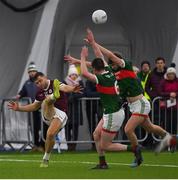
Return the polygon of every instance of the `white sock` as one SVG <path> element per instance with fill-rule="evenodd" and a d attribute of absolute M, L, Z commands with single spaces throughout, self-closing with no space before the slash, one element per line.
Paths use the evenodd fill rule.
<path fill-rule="evenodd" d="M 50 156 L 50 153 L 46 153 L 46 151 L 43 157 L 43 160 L 49 160 Z"/>

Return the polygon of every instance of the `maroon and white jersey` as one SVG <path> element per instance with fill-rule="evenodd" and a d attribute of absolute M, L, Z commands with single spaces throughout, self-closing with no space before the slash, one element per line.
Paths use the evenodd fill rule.
<path fill-rule="evenodd" d="M 35 98 L 36 101 L 40 101 L 40 102 L 44 100 L 45 99 L 47 95 L 49 95 L 53 93 L 53 80 L 50 80 L 50 82 L 48 88 L 44 90 L 42 89 L 38 89 L 36 96 L 36 100 Z M 61 91 L 60 92 L 60 98 L 56 100 L 56 103 L 55 101 L 54 106 L 58 109 L 63 110 L 61 111 L 67 112 L 67 97 L 66 93 L 65 93 Z M 60 86 L 64 85 L 65 84 L 60 82 Z"/>

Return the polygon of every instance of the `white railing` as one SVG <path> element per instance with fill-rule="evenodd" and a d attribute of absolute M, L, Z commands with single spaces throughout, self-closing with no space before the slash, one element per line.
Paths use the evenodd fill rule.
<path fill-rule="evenodd" d="M 66 143 L 86 144 L 90 144 L 94 143 L 92 136 L 92 134 L 98 122 L 102 116 L 100 100 L 99 98 L 94 98 L 84 97 L 77 100 L 72 104 L 70 104 L 69 109 L 68 116 L 69 118 L 65 128 L 66 136 Z M 14 150 L 13 143 L 17 143 L 22 144 L 22 147 L 18 150 L 23 151 L 28 145 L 32 146 L 34 140 L 33 122 L 33 118 L 31 113 L 21 112 L 15 112 L 7 108 L 7 104 L 10 99 L 3 99 L 1 105 L 0 134 L 0 146 L 4 148 L 6 144 Z M 176 134 L 178 131 L 178 106 L 167 107 L 167 99 L 160 97 L 156 97 L 152 102 L 152 115 L 151 119 L 154 124 L 159 125 L 172 134 Z M 124 132 L 124 127 L 126 123 L 130 116 L 129 109 L 126 107 L 125 111 L 126 117 L 122 127 L 113 142 L 129 142 Z M 148 135 L 142 128 L 138 127 L 135 131 L 139 142 L 144 142 Z M 26 104 L 31 102 L 29 98 L 21 99 L 19 103 Z M 152 134 L 153 139 L 157 142 L 160 141 L 160 137 Z M 45 140 L 44 135 L 43 122 L 41 132 L 43 140 Z"/>
<path fill-rule="evenodd" d="M 152 104 L 152 122 L 155 124 L 160 126 L 170 133 L 173 134 L 177 134 L 178 132 L 178 100 L 175 99 L 175 101 L 171 100 L 167 98 L 159 97 L 157 97 L 153 99 Z M 152 134 L 152 136 L 155 141 L 159 141 L 161 140 L 160 137 L 156 136 L 157 135 Z"/>

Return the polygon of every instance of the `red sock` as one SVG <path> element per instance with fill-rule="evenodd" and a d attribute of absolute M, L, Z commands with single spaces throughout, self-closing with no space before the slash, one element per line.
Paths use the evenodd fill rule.
<path fill-rule="evenodd" d="M 170 141 L 170 145 L 172 146 L 176 146 L 177 141 L 176 136 L 172 136 L 171 140 Z"/>

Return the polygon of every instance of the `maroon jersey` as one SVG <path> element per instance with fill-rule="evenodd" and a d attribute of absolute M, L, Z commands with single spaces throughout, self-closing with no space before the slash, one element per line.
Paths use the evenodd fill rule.
<path fill-rule="evenodd" d="M 60 92 L 60 98 L 56 100 L 56 103 L 55 101 L 54 106 L 58 109 L 63 110 L 61 111 L 67 112 L 67 97 L 66 93 L 65 93 L 61 91 Z M 36 100 L 39 101 L 43 101 L 47 95 L 49 95 L 53 93 L 53 80 L 50 80 L 50 84 L 48 88 L 46 90 L 40 89 L 38 89 L 36 96 Z M 64 83 L 60 83 L 61 86 Z"/>

